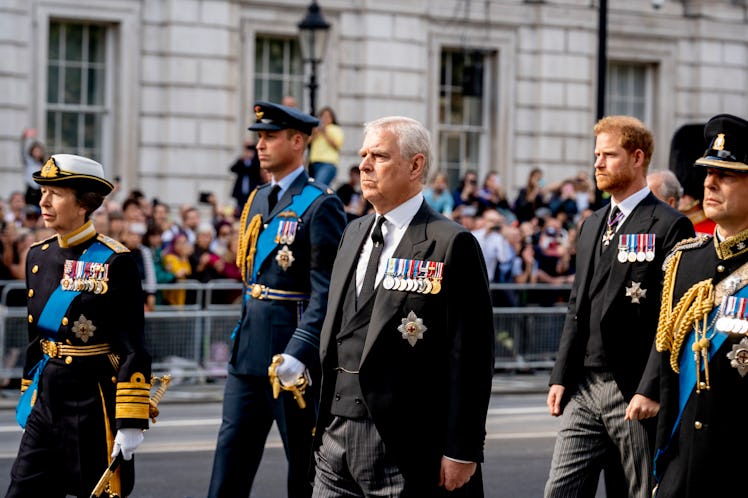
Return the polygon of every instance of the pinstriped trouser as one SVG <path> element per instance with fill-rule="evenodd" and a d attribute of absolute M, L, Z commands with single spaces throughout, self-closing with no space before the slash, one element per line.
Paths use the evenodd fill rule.
<path fill-rule="evenodd" d="M 572 396 L 564 410 L 559 431 L 556 440 L 549 478 L 545 488 L 545 498 L 567 498 L 594 497 L 607 442 L 611 441 L 619 450 L 624 473 L 629 486 L 629 498 L 649 498 L 652 487 L 652 465 L 647 434 L 640 421 L 626 421 L 624 417 L 627 405 L 611 373 L 589 371 L 581 383 L 577 392 Z"/>
<path fill-rule="evenodd" d="M 315 454 L 316 468 L 314 487 L 312 498 L 373 497 L 392 498 L 399 497 L 403 493 L 404 479 L 397 466 L 387 458 L 383 442 L 371 419 L 351 419 L 335 417 L 322 436 L 322 444 Z"/>

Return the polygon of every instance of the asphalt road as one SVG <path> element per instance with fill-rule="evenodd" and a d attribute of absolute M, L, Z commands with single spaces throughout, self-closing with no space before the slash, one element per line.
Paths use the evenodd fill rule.
<path fill-rule="evenodd" d="M 137 482 L 132 498 L 189 498 L 206 497 L 216 436 L 220 422 L 220 402 L 198 403 L 165 403 L 161 405 L 161 415 L 158 422 L 147 432 L 145 441 L 136 455 Z M 550 464 L 555 433 L 559 422 L 547 414 L 544 394 L 494 394 L 492 398 L 488 416 L 485 461 L 483 468 L 486 497 L 528 498 L 541 497 Z M 268 440 L 262 464 L 251 497 L 256 498 L 285 498 L 285 457 L 277 433 L 272 432 Z M 13 409 L 0 407 L 0 494 L 7 488 L 10 470 L 22 432 L 15 423 Z"/>

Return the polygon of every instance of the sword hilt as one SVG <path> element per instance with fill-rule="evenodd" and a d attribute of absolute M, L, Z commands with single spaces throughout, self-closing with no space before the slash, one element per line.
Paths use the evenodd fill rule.
<path fill-rule="evenodd" d="M 281 390 L 290 391 L 297 403 L 300 409 L 304 409 L 307 406 L 303 396 L 308 383 L 306 377 L 304 376 L 299 377 L 294 384 L 287 386 L 282 384 L 276 373 L 277 366 L 283 362 L 283 357 L 279 354 L 274 356 L 273 356 L 271 364 L 268 368 L 269 381 L 271 383 L 274 400 L 278 398 Z"/>

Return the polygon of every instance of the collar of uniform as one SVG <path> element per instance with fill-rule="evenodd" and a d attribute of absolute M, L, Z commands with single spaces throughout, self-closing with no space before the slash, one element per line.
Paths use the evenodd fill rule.
<path fill-rule="evenodd" d="M 90 219 L 84 225 L 73 231 L 62 235 L 58 235 L 59 245 L 63 248 L 67 248 L 76 246 L 85 242 L 96 236 L 96 232 L 93 223 Z"/>
<path fill-rule="evenodd" d="M 719 241 L 720 237 L 714 236 L 714 242 L 716 251 L 719 258 L 725 260 L 739 255 L 748 252 L 748 229 L 726 239 Z"/>

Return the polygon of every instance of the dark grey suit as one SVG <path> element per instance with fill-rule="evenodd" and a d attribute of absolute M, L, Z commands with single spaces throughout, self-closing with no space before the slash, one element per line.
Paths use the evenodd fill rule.
<path fill-rule="evenodd" d="M 442 289 L 436 294 L 385 290 L 380 283 L 375 296 L 368 329 L 362 348 L 359 382 L 369 416 L 381 436 L 387 452 L 405 478 L 405 496 L 434 497 L 446 492 L 438 487 L 440 464 L 443 455 L 465 461 L 482 462 L 485 433 L 485 422 L 493 370 L 493 321 L 485 269 L 479 246 L 473 236 L 460 226 L 435 212 L 424 202 L 408 227 L 392 257 L 444 262 Z M 334 401 L 338 360 L 336 339 L 348 283 L 354 281 L 359 250 L 373 223 L 373 214 L 351 222 L 344 234 L 332 273 L 327 315 L 321 332 L 320 349 L 323 372 L 322 393 L 315 445 L 319 447 L 324 432 L 332 420 L 331 406 Z M 412 347 L 397 329 L 412 310 L 428 329 Z M 483 496 L 482 483 L 479 472 L 461 491 L 450 496 Z"/>
<path fill-rule="evenodd" d="M 549 383 L 565 386 L 563 405 L 569 402 L 564 411 L 561 430 L 558 435 L 546 496 L 583 496 L 596 481 L 605 447 L 611 440 L 619 446 L 625 473 L 633 480 L 639 480 L 642 487 L 649 487 L 650 472 L 637 464 L 649 465 L 651 455 L 647 438 L 653 436 L 651 423 L 644 431 L 636 428 L 641 422 L 623 421 L 626 405 L 636 393 L 655 400 L 659 399 L 657 370 L 646 370 L 647 361 L 652 351 L 660 305 L 663 259 L 678 241 L 693 235 L 693 227 L 687 218 L 658 200 L 650 192 L 635 208 L 625 220 L 608 248 L 601 251 L 601 240 L 610 209 L 608 205 L 592 214 L 581 226 L 577 244 L 577 272 L 573 286 L 557 359 Z M 624 234 L 655 234 L 655 258 L 651 261 L 619 263 L 618 258 L 618 236 Z M 590 368 L 591 336 L 604 355 L 605 363 L 602 367 Z M 636 431 L 638 440 L 634 443 L 626 439 L 630 430 Z M 636 285 L 647 292 L 644 296 L 631 295 Z M 595 413 L 601 405 L 607 406 L 606 413 Z"/>

